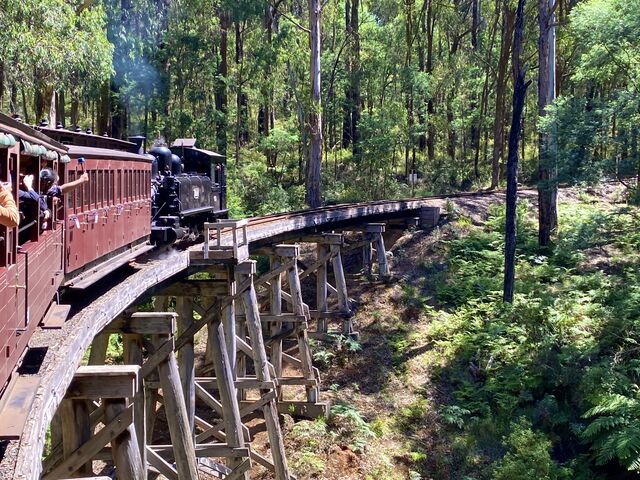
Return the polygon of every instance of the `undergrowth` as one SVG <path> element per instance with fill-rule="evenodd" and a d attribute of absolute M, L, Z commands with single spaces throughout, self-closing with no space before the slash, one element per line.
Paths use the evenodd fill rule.
<path fill-rule="evenodd" d="M 536 246 L 536 222 L 525 204 L 519 206 L 516 294 L 512 306 L 501 302 L 504 208 L 493 207 L 485 227 L 448 242 L 446 268 L 437 276 L 434 298 L 427 299 L 437 304 L 437 314 L 429 327 L 426 340 L 433 343 L 438 364 L 434 369 L 434 380 L 452 391 L 438 412 L 446 431 L 446 444 L 457 446 L 449 451 L 460 461 L 447 463 L 447 478 L 504 479 L 606 479 L 627 469 L 640 473 L 640 272 L 640 215 L 637 209 L 625 207 L 606 211 L 592 202 L 561 205 L 560 231 L 555 247 L 543 251 Z M 421 473 L 443 479 L 444 470 L 427 461 Z"/>

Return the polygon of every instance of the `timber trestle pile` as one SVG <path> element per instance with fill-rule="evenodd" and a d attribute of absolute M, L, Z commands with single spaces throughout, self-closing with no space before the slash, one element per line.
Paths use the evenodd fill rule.
<path fill-rule="evenodd" d="M 361 250 L 363 272 L 386 277 L 390 275 L 384 239 L 385 230 L 412 225 L 432 227 L 438 223 L 442 202 L 426 199 L 343 205 L 245 220 L 228 220 L 204 224 L 204 242 L 185 250 L 155 251 L 138 260 L 133 273 L 96 298 L 59 327 L 35 334 L 30 350 L 40 348 L 47 354 L 40 373 L 23 378 L 38 378 L 32 395 L 23 394 L 20 402 L 13 402 L 16 426 L 23 419 L 13 478 L 53 480 L 95 476 L 93 461 L 113 465 L 118 479 L 140 480 L 160 474 L 169 479 L 195 479 L 203 471 L 226 480 L 248 479 L 256 464 L 268 469 L 277 480 L 294 479 L 287 464 L 279 418 L 280 413 L 306 419 L 329 415 L 329 406 L 320 398 L 320 374 L 314 366 L 308 338 L 326 340 L 335 335 L 358 336 L 352 323 L 353 306 L 348 294 L 343 263 L 346 251 Z M 123 360 L 116 365 L 105 365 L 110 337 L 115 334 L 123 340 Z M 195 336 L 207 333 L 204 365 L 197 370 L 207 376 L 196 376 Z M 314 278 L 315 300 L 304 302 L 301 281 Z M 266 430 L 268 450 L 259 452 L 251 445 L 256 434 Z M 267 258 L 258 272 L 256 256 Z M 50 441 L 43 459 L 48 430 Z M 162 409 L 163 422 L 157 419 Z"/>

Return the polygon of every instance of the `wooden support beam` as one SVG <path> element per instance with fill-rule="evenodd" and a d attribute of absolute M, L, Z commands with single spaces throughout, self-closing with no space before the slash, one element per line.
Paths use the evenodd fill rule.
<path fill-rule="evenodd" d="M 307 333 L 307 324 L 303 323 L 302 328 L 295 330 L 298 349 L 300 357 L 300 364 L 303 376 L 309 380 L 315 379 L 312 362 L 312 357 L 309 345 Z M 297 267 L 289 271 L 289 283 L 291 294 L 293 312 L 298 315 L 306 315 L 302 298 L 302 290 Z M 308 400 L 312 402 L 316 402 L 318 398 L 318 388 L 309 386 L 306 390 Z M 324 253 L 327 247 L 320 245 L 318 247 Z M 326 308 L 326 290 L 324 290 L 324 300 Z M 326 281 L 326 267 L 324 270 L 324 277 Z"/>
<path fill-rule="evenodd" d="M 271 379 L 264 343 L 262 336 L 262 329 L 259 314 L 259 309 L 255 289 L 252 284 L 242 295 L 246 318 L 246 323 L 254 353 L 253 358 L 256 375 L 257 379 L 261 381 L 270 381 Z M 276 472 L 276 480 L 289 480 L 290 476 L 286 459 L 284 452 L 284 448 L 282 436 L 276 410 L 276 404 L 275 400 L 270 400 L 263 408 L 263 413 L 267 427 L 267 431 L 272 455 Z"/>
<path fill-rule="evenodd" d="M 259 249 L 252 250 L 252 253 L 258 255 L 263 255 L 283 257 L 292 258 L 300 256 L 300 246 L 293 244 L 277 244 L 277 245 L 258 248 Z"/>
<path fill-rule="evenodd" d="M 351 310 L 350 301 L 348 295 L 347 286 L 343 268 L 340 247 L 336 245 L 332 245 L 330 248 L 334 254 L 332 262 L 334 275 L 336 283 L 336 287 L 338 299 L 338 307 L 340 311 L 347 314 L 351 314 Z M 347 334 L 347 335 L 353 331 L 351 319 L 350 317 L 343 321 L 343 333 Z"/>
<path fill-rule="evenodd" d="M 344 241 L 342 233 L 323 233 L 321 234 L 307 235 L 300 238 L 301 242 L 322 244 L 329 245 L 333 245 L 342 246 Z"/>
<path fill-rule="evenodd" d="M 221 457 L 236 458 L 242 459 L 244 457 L 249 458 L 249 448 L 243 447 L 234 447 L 230 445 L 221 443 L 215 443 L 211 444 L 199 444 L 195 445 L 196 457 L 214 457 L 219 458 Z M 151 445 L 149 448 L 159 454 L 170 454 L 173 449 L 173 445 Z"/>
<path fill-rule="evenodd" d="M 236 335 L 236 311 L 235 302 L 232 302 L 221 309 L 221 318 L 226 346 L 227 357 L 232 373 L 232 377 L 235 377 L 237 352 Z M 236 283 L 234 274 L 228 266 L 228 275 L 227 294 L 233 298 L 236 294 Z"/>
<path fill-rule="evenodd" d="M 174 467 L 171 465 L 155 451 L 149 447 L 147 447 L 147 456 L 149 464 L 158 470 L 158 472 L 165 476 L 169 480 L 179 480 L 178 474 Z"/>
<path fill-rule="evenodd" d="M 278 274 L 271 282 L 269 293 L 271 317 L 276 319 L 270 320 L 269 333 L 273 338 L 281 334 L 283 323 L 277 318 L 282 316 L 282 274 Z M 282 339 L 278 339 L 272 344 L 270 360 L 274 367 L 275 371 L 275 377 L 282 376 Z M 282 263 L 281 258 L 277 256 L 270 256 L 270 266 L 271 270 L 277 269 Z M 268 321 L 261 313 L 260 318 L 261 322 Z M 282 390 L 277 389 L 279 398 Z M 292 250 L 299 253 L 299 247 Z M 303 321 L 306 321 L 303 315 Z"/>
<path fill-rule="evenodd" d="M 78 448 L 52 470 L 42 477 L 42 480 L 56 480 L 64 476 L 67 477 L 77 471 L 99 452 L 101 451 L 104 446 L 130 426 L 133 420 L 133 407 L 129 406 L 108 422 L 107 425 L 94 435 L 86 442 L 82 446 Z"/>
<path fill-rule="evenodd" d="M 136 395 L 133 400 L 134 410 L 134 424 L 136 436 L 138 443 L 138 448 L 141 458 L 142 464 L 146 466 L 147 462 L 146 449 L 146 443 L 145 400 L 144 378 L 138 374 Z M 123 342 L 125 354 L 125 363 L 139 366 L 143 365 L 144 360 L 143 353 L 143 337 L 139 334 L 123 334 Z M 141 480 L 145 480 L 147 471 L 145 467 Z M 100 409 L 105 410 L 104 404 Z"/>
<path fill-rule="evenodd" d="M 226 295 L 227 285 L 226 280 L 221 281 L 215 280 L 191 280 L 187 279 L 173 283 L 162 290 L 159 294 L 177 297 L 188 297 L 192 298 L 198 296 L 209 296 L 213 297 Z"/>
<path fill-rule="evenodd" d="M 331 255 L 328 246 L 321 244 L 317 244 L 317 260 L 314 265 L 318 264 L 316 276 L 316 307 L 319 312 L 328 312 L 327 291 L 328 278 L 326 261 L 330 259 Z M 317 324 L 317 332 L 326 332 L 327 328 L 327 322 L 319 316 Z M 302 280 L 302 274 L 299 279 Z"/>
<path fill-rule="evenodd" d="M 158 372 L 163 394 L 163 399 L 167 420 L 172 441 L 178 474 L 182 478 L 189 479 L 198 478 L 196 457 L 195 457 L 193 437 L 189 419 L 187 413 L 185 401 L 182 389 L 175 355 L 171 352 L 165 359 L 158 364 Z M 169 335 L 153 335 L 153 341 L 158 347 L 169 342 Z"/>
<path fill-rule="evenodd" d="M 183 393 L 185 398 L 185 403 L 186 411 L 192 433 L 195 434 L 194 425 L 195 403 L 195 386 L 194 382 L 195 374 L 194 336 L 185 337 L 185 342 L 178 353 L 178 364 Z M 176 307 L 178 331 L 179 336 L 190 329 L 194 322 L 193 311 L 193 299 L 185 296 L 176 297 Z"/>
<path fill-rule="evenodd" d="M 383 223 L 367 223 L 365 227 L 365 231 L 368 233 L 381 233 L 385 232 L 385 226 L 387 226 Z"/>
<path fill-rule="evenodd" d="M 75 451 L 79 449 L 90 439 L 92 435 L 89 410 L 87 401 L 83 399 L 64 399 L 59 407 L 62 431 L 63 458 L 70 458 Z M 78 464 L 76 469 L 68 472 L 71 474 L 77 472 L 78 476 L 93 474 L 92 463 L 89 457 L 85 462 Z"/>
<path fill-rule="evenodd" d="M 146 463 L 143 463 L 141 453 L 133 425 L 129 421 L 129 425 L 121 432 L 110 439 L 113 458 L 119 480 L 138 480 L 146 478 Z M 127 411 L 127 403 L 124 398 L 120 399 L 111 398 L 113 399 L 105 399 L 105 421 L 110 422 L 119 417 L 123 412 Z"/>
<path fill-rule="evenodd" d="M 154 334 L 159 334 L 172 335 L 175 331 L 177 314 L 173 312 L 138 312 L 128 316 L 123 316 L 119 317 L 108 325 L 104 330 L 105 333 L 125 333 L 149 335 Z"/>
<path fill-rule="evenodd" d="M 88 365 L 101 365 L 105 364 L 110 334 L 104 331 L 94 337 L 91 347 L 89 356 Z"/>
<path fill-rule="evenodd" d="M 133 398 L 136 392 L 139 367 L 132 365 L 105 365 L 101 366 L 87 366 L 79 367 L 75 374 L 66 394 L 66 398 L 90 399 L 121 398 Z"/>
<path fill-rule="evenodd" d="M 389 270 L 386 256 L 386 252 L 384 243 L 384 239 L 381 233 L 377 235 L 375 242 L 378 259 L 379 269 L 379 273 L 381 277 L 385 277 L 389 276 Z"/>

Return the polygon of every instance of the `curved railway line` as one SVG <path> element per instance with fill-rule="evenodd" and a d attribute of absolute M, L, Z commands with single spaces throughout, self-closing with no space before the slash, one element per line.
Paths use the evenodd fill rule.
<path fill-rule="evenodd" d="M 31 340 L 30 348 L 40 347 L 46 349 L 46 355 L 39 371 L 40 382 L 30 407 L 30 413 L 19 441 L 14 441 L 7 447 L 2 473 L 12 472 L 12 478 L 21 479 L 40 478 L 43 472 L 42 458 L 48 429 L 60 404 L 95 337 L 128 308 L 154 293 L 154 288 L 162 284 L 168 284 L 193 270 L 192 254 L 203 251 L 203 243 L 181 250 L 159 250 L 148 253 L 124 272 L 116 272 L 100 286 L 84 292 L 84 297 L 78 298 L 72 315 L 59 330 L 39 330 Z M 354 228 L 366 223 L 381 222 L 404 217 L 416 217 L 423 207 L 442 207 L 446 199 L 489 195 L 499 197 L 500 192 L 477 192 L 395 201 L 382 201 L 335 205 L 320 208 L 252 218 L 246 224 L 247 247 L 250 251 L 298 239 L 303 235 L 316 235 L 321 232 Z M 234 233 L 231 227 L 221 229 L 219 245 L 232 245 Z"/>

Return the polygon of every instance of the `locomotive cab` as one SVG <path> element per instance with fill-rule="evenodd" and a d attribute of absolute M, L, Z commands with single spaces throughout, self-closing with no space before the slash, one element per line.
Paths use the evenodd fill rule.
<path fill-rule="evenodd" d="M 177 139 L 170 149 L 166 147 L 154 147 L 149 152 L 154 158 L 152 241 L 159 243 L 173 242 L 189 234 L 193 237 L 199 235 L 199 227 L 204 222 L 227 216 L 226 198 L 225 157 L 214 152 L 198 148 L 195 139 Z"/>

